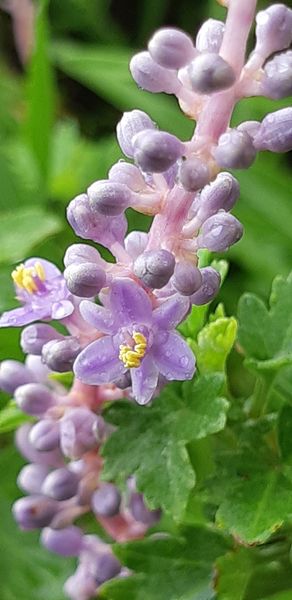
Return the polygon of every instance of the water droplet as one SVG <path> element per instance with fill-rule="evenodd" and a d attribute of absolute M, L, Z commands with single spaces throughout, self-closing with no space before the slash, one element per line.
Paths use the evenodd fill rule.
<path fill-rule="evenodd" d="M 182 367 L 187 367 L 189 363 L 189 358 L 186 356 L 184 356 L 180 358 L 179 362 Z"/>

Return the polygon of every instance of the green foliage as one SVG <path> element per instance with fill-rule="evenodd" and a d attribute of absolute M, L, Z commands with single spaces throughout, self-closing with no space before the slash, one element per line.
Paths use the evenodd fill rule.
<path fill-rule="evenodd" d="M 14 401 L 10 401 L 7 406 L 1 410 L 0 415 L 0 434 L 9 432 L 13 431 L 19 427 L 23 423 L 30 419 L 29 417 L 22 412 L 16 405 Z"/>

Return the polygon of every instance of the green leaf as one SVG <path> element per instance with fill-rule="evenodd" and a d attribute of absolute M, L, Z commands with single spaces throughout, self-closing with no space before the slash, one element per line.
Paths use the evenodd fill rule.
<path fill-rule="evenodd" d="M 194 345 L 198 368 L 200 373 L 225 371 L 226 360 L 232 348 L 236 338 L 237 328 L 237 320 L 233 317 L 221 317 L 209 323 L 199 332 L 197 341 Z"/>
<path fill-rule="evenodd" d="M 281 411 L 279 415 L 278 428 L 278 440 L 280 451 L 284 462 L 289 462 L 291 465 L 292 455 L 292 406 L 284 406 Z"/>
<path fill-rule="evenodd" d="M 19 427 L 23 423 L 30 419 L 29 417 L 20 410 L 17 406 L 14 401 L 12 401 L 0 411 L 0 434 L 8 432 L 13 431 Z"/>
<path fill-rule="evenodd" d="M 226 400 L 220 397 L 224 378 L 219 373 L 196 378 L 193 382 L 185 382 L 182 387 L 182 394 L 178 395 L 175 386 L 170 386 L 156 399 L 151 407 L 143 407 L 124 402 L 113 404 L 105 413 L 105 418 L 118 427 L 105 444 L 103 448 L 103 455 L 105 459 L 104 474 L 105 479 L 122 481 L 131 474 L 135 475 L 138 489 L 144 493 L 147 502 L 154 508 L 161 506 L 177 520 L 183 513 L 187 504 L 189 493 L 196 481 L 185 444 L 193 440 L 203 438 L 224 428 L 228 404 Z"/>
<path fill-rule="evenodd" d="M 55 90 L 54 89 L 53 74 L 49 59 L 49 41 L 47 12 L 48 10 L 49 0 L 39 0 L 35 28 L 35 45 L 27 76 L 27 117 L 25 125 L 26 138 L 33 151 L 41 173 L 45 183 L 49 172 L 51 136 L 55 110 L 54 101 Z"/>
<path fill-rule="evenodd" d="M 270 309 L 267 308 L 263 301 L 253 294 L 245 294 L 241 299 L 239 305 L 239 330 L 238 334 L 239 342 L 245 352 L 248 359 L 248 364 L 253 368 L 259 371 L 277 370 L 286 365 L 292 364 L 292 273 L 286 278 L 278 276 L 274 281 L 270 298 Z"/>
<path fill-rule="evenodd" d="M 58 67 L 66 73 L 92 90 L 120 110 L 130 110 L 139 108 L 149 113 L 152 118 L 159 123 L 160 128 L 185 137 L 190 136 L 193 125 L 182 114 L 173 99 L 159 94 L 155 95 L 140 90 L 130 76 L 128 65 L 134 51 L 120 47 L 92 46 L 73 43 L 64 42 L 53 45 L 53 56 Z"/>
<path fill-rule="evenodd" d="M 246 596 L 246 591 L 252 572 L 253 565 L 252 562 L 250 552 L 243 548 L 238 548 L 236 552 L 230 552 L 216 560 L 216 588 L 218 600 L 245 600 Z"/>
<path fill-rule="evenodd" d="M 1 223 L 0 228 L 1 236 L 0 263 L 11 263 L 23 260 L 36 244 L 59 232 L 62 228 L 62 223 L 58 217 L 43 210 L 38 208 L 26 208 L 13 213 L 7 213 L 1 216 Z"/>
<path fill-rule="evenodd" d="M 104 585 L 102 589 L 101 597 L 110 600 L 169 600 L 210 600 L 214 599 L 213 578 L 213 563 L 228 548 L 228 544 L 222 536 L 211 529 L 200 527 L 194 527 L 182 531 L 180 537 L 151 538 L 141 541 L 115 546 L 114 550 L 118 557 L 134 574 L 127 578 L 113 580 Z"/>

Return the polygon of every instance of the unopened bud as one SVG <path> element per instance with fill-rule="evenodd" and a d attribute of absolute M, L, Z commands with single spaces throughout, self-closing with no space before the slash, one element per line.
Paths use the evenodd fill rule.
<path fill-rule="evenodd" d="M 64 258 L 64 262 L 65 268 L 73 264 L 90 263 L 101 264 L 104 262 L 101 258 L 100 254 L 97 249 L 93 247 L 86 244 L 73 244 L 67 248 Z"/>
<path fill-rule="evenodd" d="M 128 163 L 121 161 L 112 166 L 110 170 L 108 175 L 110 180 L 116 182 L 120 183 L 125 185 L 133 191 L 138 192 L 146 188 L 146 183 L 138 167 L 130 163 Z"/>
<path fill-rule="evenodd" d="M 261 88 L 263 95 L 273 99 L 281 99 L 286 97 L 292 95 L 292 51 L 287 51 L 287 52 L 276 55 L 268 62 L 266 64 L 264 68 L 264 75 Z"/>
<path fill-rule="evenodd" d="M 99 489 L 95 491 L 92 497 L 91 502 L 92 509 L 96 516 L 107 517 L 111 517 L 118 514 L 120 506 L 121 501 L 121 497 L 120 493 L 118 489 L 115 485 L 108 483 L 110 484 L 103 484 Z"/>
<path fill-rule="evenodd" d="M 256 19 L 256 36 L 257 40 L 256 47 L 256 52 L 258 52 L 265 58 L 273 53 L 288 48 L 292 41 L 292 10 L 283 4 L 275 4 L 270 6 L 265 10 L 258 12 Z"/>
<path fill-rule="evenodd" d="M 188 72 L 192 88 L 196 92 L 200 94 L 208 94 L 231 87 L 235 81 L 235 74 L 231 66 L 219 55 L 215 53 L 203 53 L 193 60 L 188 67 Z"/>
<path fill-rule="evenodd" d="M 78 487 L 79 482 L 79 478 L 75 473 L 64 467 L 53 471 L 47 476 L 43 483 L 42 488 L 42 493 L 51 498 L 58 500 L 65 500 L 70 498 L 76 495 Z"/>
<path fill-rule="evenodd" d="M 199 31 L 196 38 L 196 47 L 199 52 L 219 53 L 220 48 L 222 43 L 225 27 L 223 21 L 212 19 L 211 18 L 204 22 Z"/>
<path fill-rule="evenodd" d="M 160 509 L 153 510 L 149 510 L 146 506 L 142 494 L 135 492 L 131 494 L 129 505 L 129 508 L 135 520 L 139 521 L 148 526 L 154 525 L 161 517 L 161 513 Z"/>
<path fill-rule="evenodd" d="M 216 177 L 217 178 L 202 190 L 199 201 L 198 219 L 202 222 L 209 217 L 215 214 L 222 209 L 228 212 L 234 205 L 239 196 L 240 192 L 239 183 L 230 173 L 222 172 Z"/>
<path fill-rule="evenodd" d="M 43 451 L 41 452 L 35 449 L 31 443 L 29 438 L 32 425 L 28 423 L 21 425 L 16 432 L 15 439 L 17 448 L 25 458 L 31 462 L 52 467 L 58 467 L 64 464 L 64 460 L 60 451 L 58 448 L 54 450 L 46 452 Z"/>
<path fill-rule="evenodd" d="M 176 290 L 181 294 L 185 296 L 189 296 L 199 289 L 202 284 L 202 278 L 200 270 L 196 267 L 186 261 L 181 261 L 176 264 L 173 277 L 172 282 Z"/>
<path fill-rule="evenodd" d="M 9 394 L 13 394 L 18 387 L 24 385 L 24 384 L 33 382 L 35 380 L 33 372 L 23 364 L 21 362 L 13 360 L 4 360 L 0 365 L 0 389 L 1 389 Z"/>
<path fill-rule="evenodd" d="M 99 213 L 108 216 L 116 216 L 121 214 L 131 205 L 132 199 L 132 194 L 130 189 L 126 185 L 108 180 L 101 180 L 92 184 L 88 189 L 89 204 L 94 213 Z"/>
<path fill-rule="evenodd" d="M 200 288 L 190 297 L 192 304 L 198 305 L 202 305 L 211 302 L 216 295 L 219 289 L 220 285 L 220 276 L 216 270 L 211 267 L 206 267 L 201 269 L 202 280 L 202 284 Z"/>
<path fill-rule="evenodd" d="M 40 538 L 42 545 L 48 550 L 56 554 L 67 557 L 78 556 L 82 547 L 83 533 L 80 528 L 72 525 L 62 529 L 54 529 L 47 527 L 43 529 Z"/>
<path fill-rule="evenodd" d="M 30 432 L 29 437 L 31 443 L 37 450 L 42 451 L 49 451 L 54 449 L 58 447 L 59 443 L 59 427 L 58 422 L 48 419 L 42 419 L 37 423 L 33 426 Z"/>
<path fill-rule="evenodd" d="M 66 372 L 72 370 L 73 364 L 78 354 L 80 353 L 81 349 L 78 339 L 70 336 L 68 336 L 61 340 L 56 340 L 49 342 L 43 347 L 42 354 L 42 358 L 45 364 L 52 370 L 58 372 Z"/>
<path fill-rule="evenodd" d="M 130 70 L 133 78 L 139 87 L 153 93 L 157 93 L 164 92 L 170 94 L 174 94 L 179 90 L 180 86 L 175 71 L 166 69 L 155 62 L 148 51 L 143 51 L 133 56 L 130 62 Z"/>
<path fill-rule="evenodd" d="M 180 166 L 179 173 L 179 177 L 180 181 L 184 188 L 188 191 L 197 191 L 201 189 L 209 182 L 210 178 L 210 174 L 208 166 L 199 159 L 194 157 L 182 161 Z"/>
<path fill-rule="evenodd" d="M 245 131 L 240 131 L 236 129 L 233 129 L 221 135 L 218 142 L 218 146 L 214 148 L 213 155 L 218 165 L 223 168 L 246 169 L 253 163 L 256 157 L 256 151 L 251 138 Z"/>
<path fill-rule="evenodd" d="M 184 144 L 175 136 L 166 132 L 149 130 L 145 130 L 136 135 L 133 140 L 134 154 L 135 160 L 144 172 L 155 173 L 165 172 L 184 154 L 185 148 Z"/>
<path fill-rule="evenodd" d="M 63 453 L 68 457 L 72 459 L 80 458 L 86 451 L 96 447 L 97 442 L 94 429 L 97 417 L 92 411 L 84 407 L 74 408 L 68 410 L 60 422 L 60 442 Z"/>
<path fill-rule="evenodd" d="M 174 271 L 175 263 L 175 259 L 173 254 L 163 249 L 161 250 L 146 251 L 137 258 L 134 264 L 134 272 L 136 276 L 140 278 L 145 285 L 151 288 L 157 288 L 159 289 L 165 286 L 168 282 Z"/>
<path fill-rule="evenodd" d="M 146 232 L 138 231 L 131 231 L 125 239 L 125 246 L 126 252 L 130 255 L 132 259 L 136 259 L 145 249 L 147 245 L 148 239 L 148 235 Z"/>
<path fill-rule="evenodd" d="M 43 385 L 35 383 L 31 383 L 20 386 L 16 389 L 14 398 L 17 404 L 21 410 L 30 415 L 38 417 L 42 416 L 45 412 L 55 404 L 54 396 L 52 394 L 48 389 L 48 388 Z"/>
<path fill-rule="evenodd" d="M 42 323 L 38 323 L 27 326 L 22 332 L 20 342 L 23 351 L 30 354 L 35 355 L 41 355 L 42 349 L 45 344 L 50 341 L 55 340 L 61 339 L 65 337 L 52 327 L 49 325 Z"/>
<path fill-rule="evenodd" d="M 106 276 L 104 270 L 102 269 L 94 263 L 90 262 L 84 262 L 80 264 L 72 264 L 67 267 L 64 272 L 64 276 L 67 287 L 73 295 L 84 298 L 90 298 L 96 296 L 104 286 L 106 282 Z"/>
<path fill-rule="evenodd" d="M 191 38 L 184 32 L 175 28 L 163 28 L 154 33 L 148 44 L 148 49 L 153 60 L 160 65 L 168 69 L 179 69 L 189 63 L 192 59 L 195 53 L 195 49 Z"/>
<path fill-rule="evenodd" d="M 292 148 L 292 108 L 288 107 L 269 114 L 264 118 L 258 131 L 254 139 L 254 144 L 257 150 L 268 150 L 272 152 L 280 153 L 290 151 Z"/>
<path fill-rule="evenodd" d="M 17 478 L 17 485 L 26 492 L 30 494 L 36 494 L 40 493 L 41 487 L 45 479 L 49 473 L 49 467 L 45 465 L 37 464 L 28 464 L 23 467 L 20 472 Z"/>
<path fill-rule="evenodd" d="M 124 154 L 132 159 L 134 153 L 133 148 L 132 141 L 134 136 L 141 131 L 148 129 L 155 129 L 155 123 L 151 119 L 145 112 L 138 110 L 132 110 L 124 113 L 122 118 L 117 126 L 117 136 L 118 142 Z"/>
<path fill-rule="evenodd" d="M 197 239 L 199 248 L 206 248 L 211 251 L 215 252 L 219 252 L 227 250 L 232 245 L 236 243 L 242 236 L 243 232 L 243 228 L 240 222 L 232 215 L 223 211 L 208 218 L 204 223 L 201 229 L 200 234 Z"/>
<path fill-rule="evenodd" d="M 45 527 L 45 526 L 49 525 L 58 510 L 58 503 L 51 499 L 40 495 L 35 495 L 19 499 L 13 504 L 12 510 L 14 517 L 18 524 L 22 529 L 29 530 Z"/>

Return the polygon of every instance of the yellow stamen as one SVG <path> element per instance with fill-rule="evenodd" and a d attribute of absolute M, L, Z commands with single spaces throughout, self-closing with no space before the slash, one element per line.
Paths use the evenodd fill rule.
<path fill-rule="evenodd" d="M 142 333 L 133 331 L 132 339 L 136 344 L 132 347 L 128 345 L 121 344 L 120 347 L 119 359 L 121 360 L 126 368 L 137 368 L 141 365 L 141 360 L 145 355 L 147 347 L 147 341 L 145 337 Z"/>
<path fill-rule="evenodd" d="M 18 265 L 15 270 L 12 271 L 11 276 L 15 284 L 19 287 L 25 290 L 31 294 L 35 293 L 38 289 L 36 282 L 34 280 L 35 277 L 38 277 L 41 281 L 45 281 L 46 277 L 45 270 L 43 266 L 40 262 L 36 262 L 33 267 L 26 267 L 22 264 Z"/>

